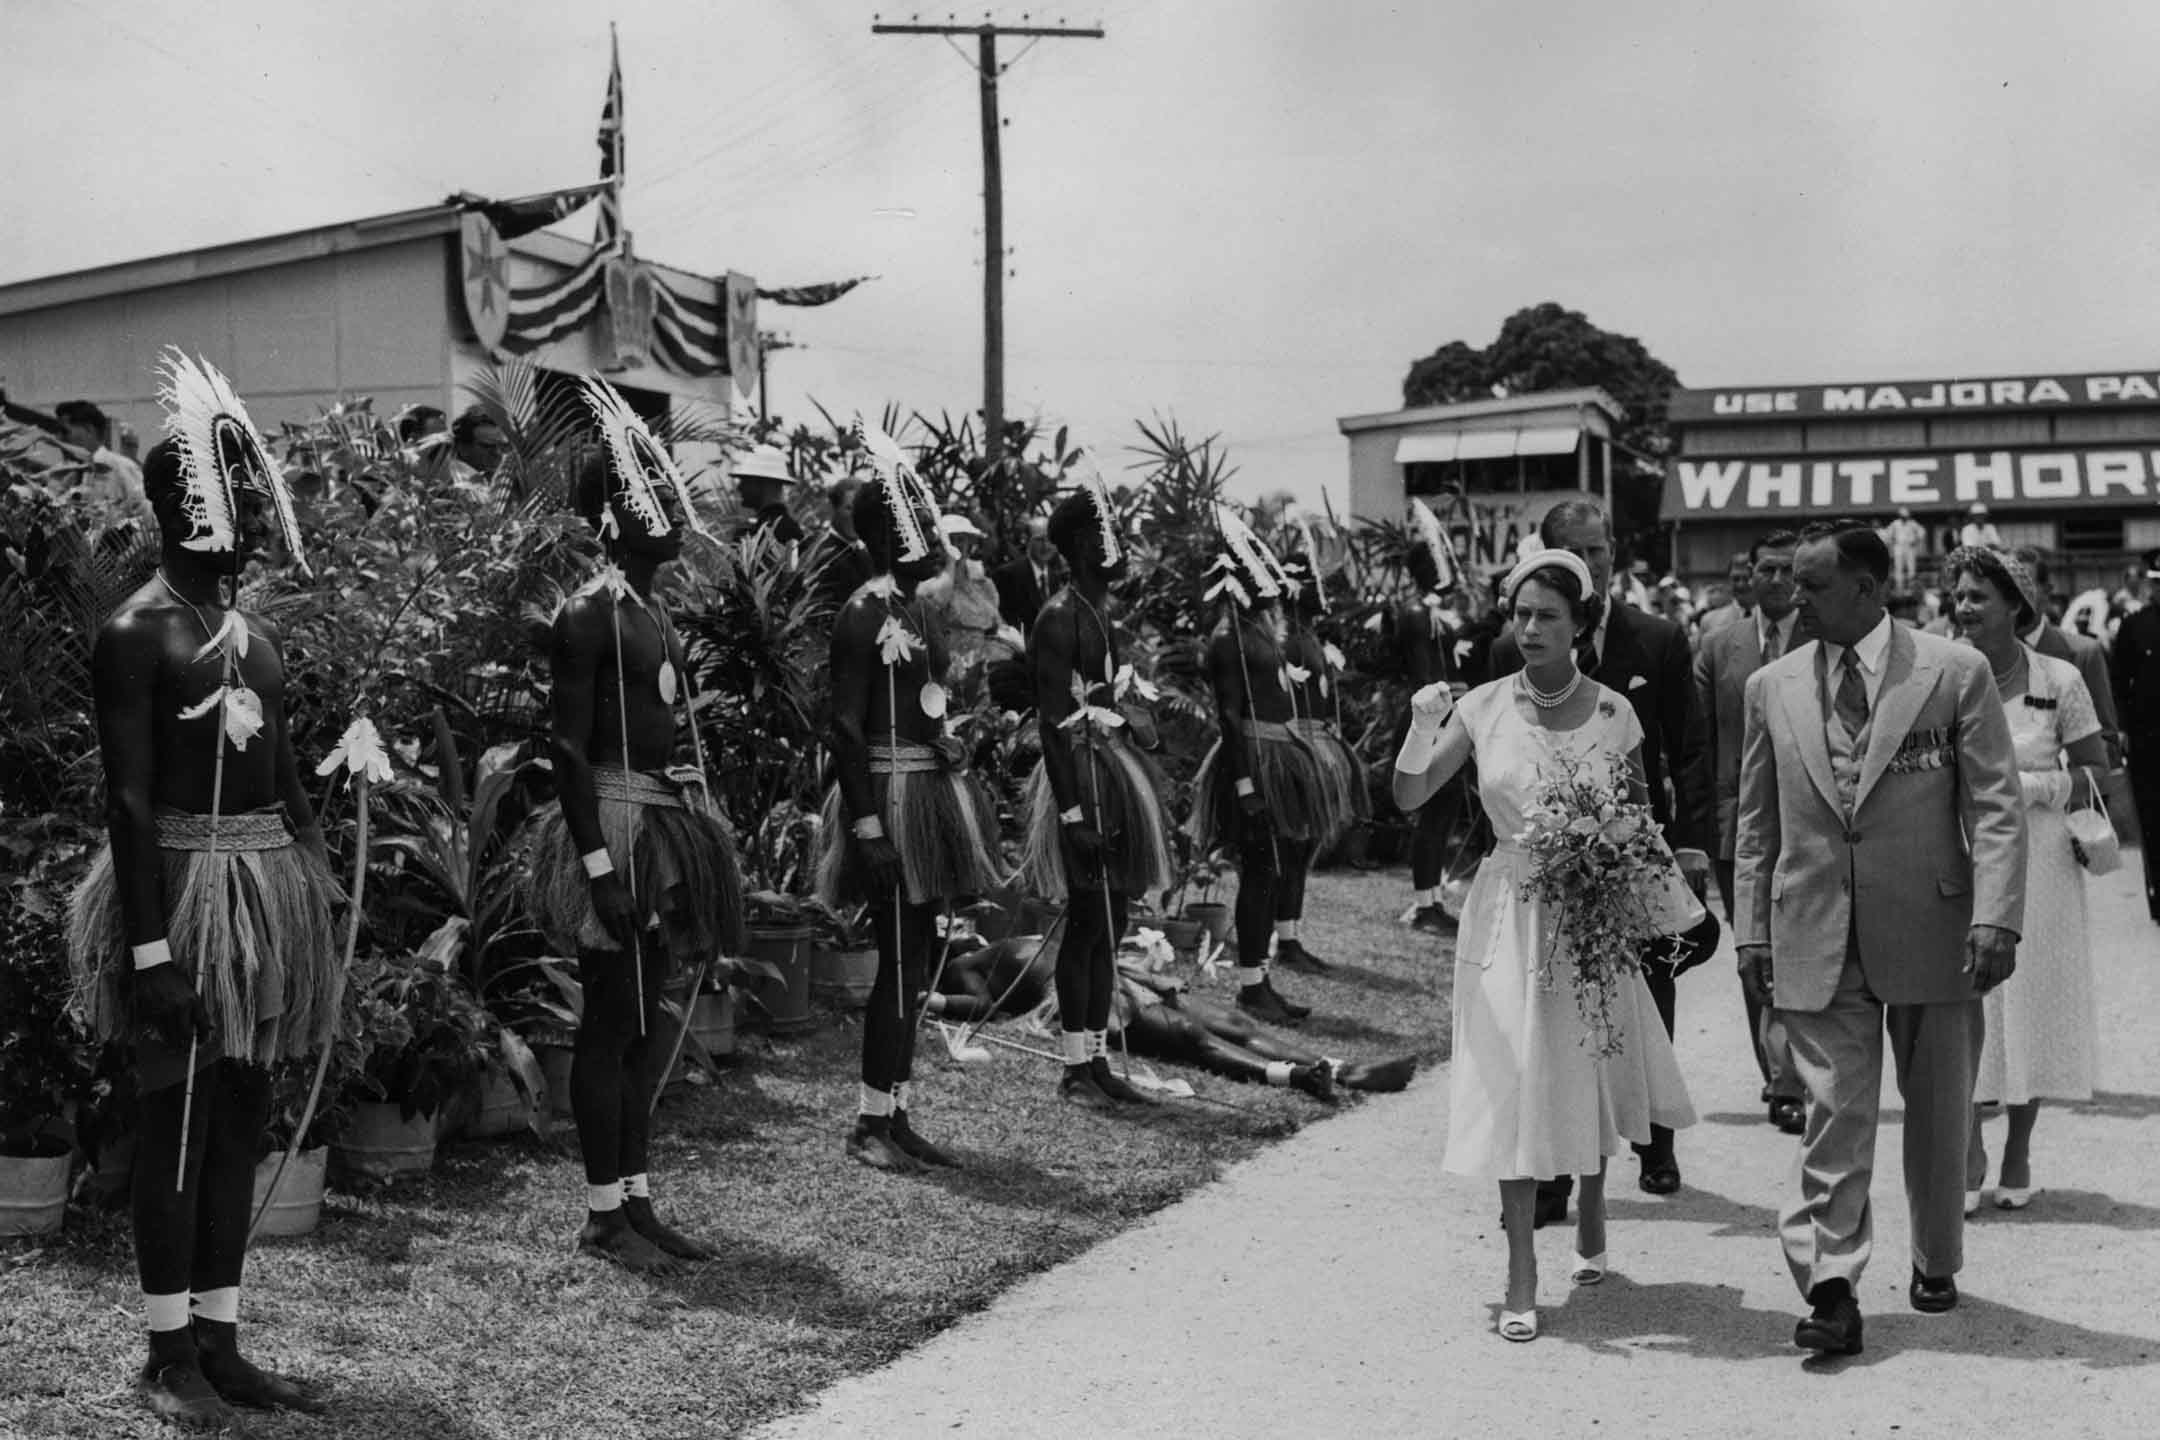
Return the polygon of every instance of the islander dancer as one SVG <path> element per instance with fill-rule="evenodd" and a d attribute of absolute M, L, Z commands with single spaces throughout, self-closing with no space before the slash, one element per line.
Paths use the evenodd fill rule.
<path fill-rule="evenodd" d="M 1282 566 L 1291 583 L 1285 652 L 1294 712 L 1291 728 L 1312 751 L 1326 790 L 1326 818 L 1320 834 L 1295 851 L 1286 848 L 1276 910 L 1274 959 L 1284 968 L 1318 975 L 1333 968 L 1302 944 L 1301 927 L 1307 878 L 1320 845 L 1371 816 L 1364 766 L 1342 735 L 1338 686 L 1346 663 L 1339 649 L 1320 640 L 1314 625 L 1328 607 L 1320 578 L 1307 556 L 1292 556 Z"/>
<path fill-rule="evenodd" d="M 556 944 L 576 949 L 584 1000 L 569 1084 L 586 1176 L 588 1213 L 578 1239 L 579 1251 L 641 1273 L 666 1273 L 716 1254 L 710 1246 L 667 1225 L 654 1211 L 648 1169 L 651 1105 L 667 1055 L 658 1035 L 664 987 L 671 976 L 739 944 L 742 932 L 742 886 L 731 836 L 711 799 L 678 636 L 653 587 L 660 567 L 680 556 L 686 528 L 708 538 L 681 474 L 635 413 L 605 381 L 587 380 L 585 393 L 605 440 L 579 472 L 573 503 L 601 539 L 605 562 L 597 577 L 564 603 L 554 619 L 551 643 L 551 754 L 561 803 L 541 818 L 533 849 L 532 903 L 537 922 Z M 667 769 L 678 742 L 677 713 L 690 731 L 695 773 L 680 780 Z"/>
<path fill-rule="evenodd" d="M 1191 834 L 1201 854 L 1227 843 L 1237 847 L 1240 871 L 1235 915 L 1238 950 L 1239 1005 L 1258 1018 L 1278 1023 L 1296 1022 L 1310 1015 L 1310 1007 L 1290 1002 L 1273 987 L 1267 966 L 1269 946 L 1289 861 L 1319 839 L 1328 818 L 1326 788 L 1311 748 L 1290 726 L 1296 715 L 1284 647 L 1286 631 L 1281 607 L 1289 582 L 1274 555 L 1238 517 L 1224 509 L 1217 516 L 1228 549 L 1209 569 L 1208 598 L 1225 600 L 1225 620 L 1208 643 L 1207 666 L 1222 733 L 1197 772 Z"/>
<path fill-rule="evenodd" d="M 946 560 L 935 507 L 898 445 L 874 430 L 867 437 L 880 474 L 857 493 L 853 519 L 873 572 L 837 617 L 830 650 L 836 783 L 824 806 L 817 893 L 832 907 L 869 903 L 880 960 L 865 1016 L 858 1119 L 846 1143 L 846 1154 L 874 1168 L 912 1173 L 928 1166 L 957 1166 L 955 1158 L 914 1131 L 909 1116 L 912 1069 L 921 999 L 930 988 L 939 912 L 998 887 L 997 818 L 989 797 L 964 769 L 964 750 L 945 725 L 948 698 L 942 682 L 950 658 L 941 633 L 914 594 L 919 584 L 942 571 Z"/>
<path fill-rule="evenodd" d="M 172 350 L 162 364 L 168 436 L 145 457 L 144 492 L 162 533 L 160 570 L 99 628 L 93 655 L 93 689 L 107 789 L 108 844 L 71 901 L 69 942 L 82 1008 L 100 1038 L 129 1043 L 139 1106 L 131 1222 L 149 1329 L 149 1354 L 135 1388 L 155 1414 L 193 1428 L 239 1427 L 235 1405 L 320 1411 L 322 1405 L 301 1386 L 249 1363 L 236 1338 L 253 1184 L 271 1097 L 268 1065 L 330 1043 L 337 955 L 330 908 L 336 889 L 286 726 L 281 638 L 269 623 L 237 607 L 237 578 L 264 541 L 266 505 L 294 559 L 300 559 L 298 527 L 278 469 L 223 375 Z"/>
<path fill-rule="evenodd" d="M 1106 490 L 1097 476 L 1059 504 L 1049 520 L 1048 537 L 1066 563 L 1070 582 L 1042 608 L 1028 641 L 1043 755 L 1029 786 L 1027 841 L 1022 873 L 1028 893 L 1064 904 L 1064 928 L 1055 963 L 1061 1024 L 1061 1097 L 1089 1106 L 1152 1103 L 1110 1068 L 1106 1041 L 1116 986 L 1115 956 L 1132 898 L 1158 894 L 1172 883 L 1159 775 L 1134 738 L 1119 705 L 1135 685 L 1129 667 L 1120 666 L 1110 615 L 1110 584 L 1123 575 L 1127 561 Z"/>
<path fill-rule="evenodd" d="M 1398 635 L 1408 680 L 1414 693 L 1436 683 L 1456 684 L 1460 680 L 1445 603 L 1459 579 L 1452 549 L 1436 516 L 1422 500 L 1411 501 L 1411 541 L 1403 561 L 1418 591 L 1398 617 Z M 1467 768 L 1418 809 L 1411 845 L 1411 868 L 1415 899 L 1408 917 L 1417 928 L 1440 934 L 1455 934 L 1459 922 L 1443 904 L 1451 851 L 1468 850 L 1474 867 L 1476 847 L 1459 845 L 1463 828 L 1477 824 L 1471 807 L 1475 771 Z"/>

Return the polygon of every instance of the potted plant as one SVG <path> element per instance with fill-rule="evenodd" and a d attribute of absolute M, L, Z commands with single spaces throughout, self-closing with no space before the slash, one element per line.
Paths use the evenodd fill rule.
<path fill-rule="evenodd" d="M 866 906 L 858 906 L 840 914 L 820 904 L 815 913 L 811 971 L 812 994 L 834 1008 L 859 1010 L 866 1004 L 877 977 L 878 956 Z"/>
<path fill-rule="evenodd" d="M 301 1236 L 312 1233 L 318 1223 L 327 1180 L 329 1147 L 326 1138 L 349 1121 L 351 1098 L 346 1082 L 362 1058 L 360 1042 L 353 1028 L 341 1025 L 316 1109 L 296 1150 L 293 1144 L 313 1085 L 319 1057 L 295 1057 L 279 1063 L 272 1072 L 270 1112 L 263 1143 L 264 1152 L 256 1168 L 250 1213 L 256 1236 Z M 358 1007 L 347 1005 L 348 1019 L 356 1016 Z"/>
<path fill-rule="evenodd" d="M 482 1070 L 492 1029 L 485 1012 L 454 975 L 419 956 L 370 957 L 357 966 L 352 988 L 360 1014 L 357 1038 L 365 1057 L 344 1088 L 353 1104 L 333 1144 L 332 1160 L 340 1176 L 379 1184 L 432 1170 L 437 1138 L 437 1117 Z"/>
<path fill-rule="evenodd" d="M 20 886 L 0 894 L 0 1237 L 53 1233 L 63 1222 L 74 1137 L 73 1111 L 90 1093 L 97 1048 L 66 1011 L 70 987 L 62 955 L 58 913 L 44 889 Z"/>
<path fill-rule="evenodd" d="M 763 963 L 778 979 L 762 979 L 748 995 L 773 1033 L 792 1033 L 811 1024 L 811 953 L 818 920 L 827 913 L 808 893 L 814 866 L 817 818 L 794 799 L 783 799 L 766 811 L 740 854 L 747 882 L 752 886 L 747 898 L 747 958 Z"/>
<path fill-rule="evenodd" d="M 1170 929 L 1181 920 L 1199 925 L 1210 944 L 1225 943 L 1234 923 L 1230 907 L 1212 896 L 1230 868 L 1216 853 L 1201 853 L 1182 827 L 1173 832 L 1173 847 L 1178 865 L 1176 880 L 1163 908 L 1166 919 L 1163 929 L 1173 945 L 1182 950 L 1197 950 L 1202 938 L 1182 929 Z"/>

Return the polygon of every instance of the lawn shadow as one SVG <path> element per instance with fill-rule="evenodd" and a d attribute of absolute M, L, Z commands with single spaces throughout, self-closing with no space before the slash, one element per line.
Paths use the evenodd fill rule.
<path fill-rule="evenodd" d="M 799 1128 L 813 1112 L 810 1106 L 753 1083 L 747 1075 L 723 1085 L 702 1088 L 690 1095 L 664 1100 L 655 1116 L 655 1138 L 670 1137 L 679 1143 L 698 1141 L 723 1144 L 763 1138 L 773 1133 Z"/>
<path fill-rule="evenodd" d="M 683 1306 L 824 1328 L 860 1330 L 887 1326 L 896 1307 L 904 1307 L 909 1297 L 881 1291 L 850 1290 L 836 1270 L 814 1254 L 778 1248 L 757 1240 L 738 1238 L 721 1243 L 719 1258 L 683 1276 L 653 1282 L 654 1305 Z"/>
<path fill-rule="evenodd" d="M 1381 1047 L 1401 1047 L 1416 1044 L 1416 1037 L 1398 1030 L 1383 1027 L 1366 1020 L 1322 1013 L 1316 1008 L 1315 1013 L 1295 1028 L 1294 1033 L 1303 1037 L 1325 1037 L 1331 1040 L 1362 1041 Z"/>
<path fill-rule="evenodd" d="M 957 1195 L 981 1203 L 1029 1209 L 1065 1211 L 1083 1214 L 1100 1214 L 1106 1198 L 1092 1187 L 1049 1173 L 1029 1161 L 1010 1154 L 987 1156 L 968 1154 L 962 1168 L 936 1170 L 924 1175 L 924 1180 Z"/>
<path fill-rule="evenodd" d="M 1926 1316 L 1896 1308 L 1866 1315 L 1866 1348 L 1860 1356 L 1822 1357 L 1799 1352 L 1790 1339 L 1801 1310 L 1777 1311 L 1748 1308 L 1737 1286 L 1692 1282 L 1641 1286 L 1614 1272 L 1601 1286 L 1572 1288 L 1564 1305 L 1541 1310 L 1541 1341 L 1579 1345 L 1621 1358 L 1645 1351 L 1713 1360 L 1745 1361 L 1788 1353 L 1813 1372 L 1865 1367 L 1910 1351 L 1971 1356 L 1997 1361 L 2025 1358 L 2045 1364 L 2072 1358 L 2088 1369 L 2111 1369 L 2160 1363 L 2160 1340 L 2093 1329 L 1966 1295 L 1953 1318 Z"/>
<path fill-rule="evenodd" d="M 1377 991 L 1400 994 L 1422 995 L 1434 993 L 1436 988 L 1428 981 L 1416 977 L 1393 975 L 1349 962 L 1335 961 L 1326 979 Z"/>
<path fill-rule="evenodd" d="M 294 1417 L 282 1412 L 269 1416 L 249 1415 L 247 1434 L 260 1437 L 313 1437 L 317 1436 L 362 1437 L 398 1436 L 402 1440 L 491 1440 L 491 1434 L 437 1401 L 408 1391 L 342 1384 L 322 1390 L 327 1412 L 319 1417 Z"/>

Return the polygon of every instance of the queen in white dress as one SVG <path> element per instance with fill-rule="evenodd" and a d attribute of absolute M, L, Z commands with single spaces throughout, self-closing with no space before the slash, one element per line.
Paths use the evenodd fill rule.
<path fill-rule="evenodd" d="M 1548 550 L 1518 564 L 1502 588 L 1526 667 L 1516 675 L 1476 688 L 1452 706 L 1444 685 L 1420 691 L 1393 781 L 1398 804 L 1412 810 L 1475 757 L 1480 798 L 1500 843 L 1476 873 L 1456 942 L 1449 1130 L 1443 1169 L 1498 1181 L 1509 1246 L 1509 1280 L 1499 1333 L 1525 1341 L 1537 1331 L 1533 1215 L 1536 1181 L 1564 1174 L 1580 1176 L 1576 1253 L 1570 1276 L 1579 1285 L 1603 1279 L 1606 1247 L 1603 1175 L 1606 1158 L 1649 1138 L 1652 1124 L 1683 1128 L 1696 1120 L 1673 1050 L 1640 974 L 1625 973 L 1610 994 L 1611 1035 L 1592 1034 L 1568 982 L 1542 978 L 1556 920 L 1545 903 L 1520 892 L 1533 867 L 1519 838 L 1542 780 L 1565 762 L 1627 757 L 1638 801 L 1643 795 L 1640 724 L 1626 698 L 1587 679 L 1574 667 L 1574 639 L 1597 621 L 1591 574 L 1578 556 Z M 1706 913 L 1667 856 L 1660 883 L 1641 897 L 1660 931 L 1675 935 L 1699 925 Z"/>

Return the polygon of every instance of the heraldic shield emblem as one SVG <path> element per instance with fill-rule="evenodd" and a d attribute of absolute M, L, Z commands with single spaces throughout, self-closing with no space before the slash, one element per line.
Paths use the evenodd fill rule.
<path fill-rule="evenodd" d="M 607 369 L 622 369 L 644 364 L 650 359 L 653 345 L 653 329 L 657 300 L 654 277 L 647 268 L 628 257 L 609 260 L 604 271 L 605 299 L 610 321 L 610 356 Z"/>
<path fill-rule="evenodd" d="M 482 349 L 499 355 L 510 318 L 509 252 L 493 223 L 483 214 L 470 210 L 462 217 L 460 241 L 462 291 L 467 319 Z"/>
<path fill-rule="evenodd" d="M 725 278 L 726 353 L 729 373 L 736 389 L 746 395 L 754 391 L 757 384 L 760 356 L 757 326 L 757 286 L 752 276 L 729 272 Z"/>

